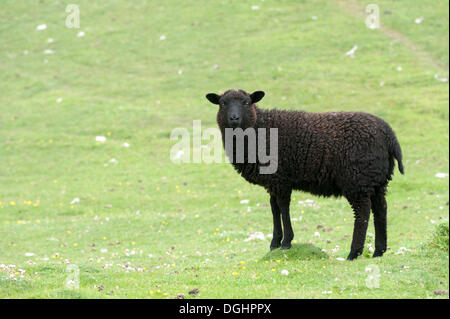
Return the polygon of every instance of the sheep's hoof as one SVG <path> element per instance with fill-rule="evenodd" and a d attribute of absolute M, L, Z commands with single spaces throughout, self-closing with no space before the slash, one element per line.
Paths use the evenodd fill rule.
<path fill-rule="evenodd" d="M 291 248 L 292 247 L 291 243 L 287 244 L 282 244 L 281 246 L 281 250 L 287 250 Z"/>
<path fill-rule="evenodd" d="M 270 248 L 271 252 L 273 250 L 281 247 L 281 238 L 273 238 L 270 245 Z"/>
<path fill-rule="evenodd" d="M 354 252 L 350 252 L 349 256 L 348 254 L 347 260 L 354 260 L 362 253 Z"/>
<path fill-rule="evenodd" d="M 376 257 L 381 257 L 384 253 L 384 251 L 382 250 L 375 250 L 374 254 L 373 255 L 374 259 Z"/>

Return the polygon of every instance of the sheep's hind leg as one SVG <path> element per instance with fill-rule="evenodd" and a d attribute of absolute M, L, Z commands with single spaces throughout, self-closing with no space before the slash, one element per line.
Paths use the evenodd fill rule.
<path fill-rule="evenodd" d="M 277 199 L 277 203 L 281 213 L 283 225 L 283 239 L 281 245 L 281 249 L 290 249 L 291 247 L 291 242 L 294 237 L 294 233 L 291 224 L 289 209 L 290 209 L 290 196 L 291 192 L 288 193 L 283 196 L 278 196 Z"/>
<path fill-rule="evenodd" d="M 272 241 L 270 245 L 270 250 L 273 250 L 280 247 L 281 245 L 282 236 L 281 215 L 280 210 L 278 206 L 277 201 L 275 196 L 271 195 L 270 200 L 273 218 L 273 236 Z"/>
<path fill-rule="evenodd" d="M 370 211 L 371 205 L 370 200 L 368 196 L 361 196 L 359 197 L 352 197 L 348 198 L 348 202 L 349 201 L 354 211 L 355 217 L 353 236 L 350 253 L 347 258 L 349 260 L 355 259 L 362 254 L 369 220 L 370 216 Z"/>
<path fill-rule="evenodd" d="M 372 209 L 374 215 L 375 237 L 375 251 L 372 257 L 378 257 L 383 255 L 387 248 L 387 205 L 385 197 L 385 188 L 376 190 L 376 194 L 371 197 L 371 201 Z"/>

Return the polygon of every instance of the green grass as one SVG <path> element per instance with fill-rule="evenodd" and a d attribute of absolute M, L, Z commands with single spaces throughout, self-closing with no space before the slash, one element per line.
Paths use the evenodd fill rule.
<path fill-rule="evenodd" d="M 433 233 L 433 238 L 431 242 L 432 246 L 442 250 L 448 253 L 449 249 L 449 223 L 447 222 L 445 223 L 439 224 L 436 228 L 434 235 Z"/>
<path fill-rule="evenodd" d="M 396 31 L 435 61 L 433 65 L 405 43 L 393 40 L 385 31 L 366 29 L 363 18 L 336 1 L 138 1 L 80 1 L 81 29 L 65 28 L 65 4 L 55 1 L 6 1 L 0 11 L 0 263 L 25 270 L 22 279 L 12 267 L 0 269 L 0 298 L 173 298 L 182 293 L 188 298 L 449 298 L 435 295 L 434 290 L 449 290 L 449 252 L 430 245 L 437 224 L 448 219 L 449 179 L 435 177 L 436 173 L 449 173 L 449 85 L 434 79 L 434 74 L 448 78 L 448 2 L 435 0 L 415 5 L 405 1 L 379 1 L 382 25 Z M 388 250 L 384 257 L 372 259 L 368 250 L 354 262 L 338 261 L 349 253 L 354 214 L 344 199 L 320 198 L 294 191 L 291 206 L 295 239 L 292 250 L 269 252 L 269 240 L 244 241 L 253 232 L 272 233 L 272 219 L 265 190 L 247 183 L 227 164 L 174 164 L 169 159 L 172 129 L 180 126 L 192 130 L 192 120 L 201 120 L 203 128 L 215 126 L 216 108 L 203 97 L 207 93 L 229 89 L 264 90 L 267 96 L 258 104 L 263 108 L 301 109 L 314 112 L 347 110 L 366 111 L 384 118 L 394 128 L 403 148 L 406 175 L 395 174 L 388 193 Z M 65 288 L 69 264 L 78 266 L 80 289 Z M 379 270 L 379 288 L 367 288 L 368 269 Z M 308 198 L 316 201 L 316 208 L 298 204 Z M 358 48 L 353 59 L 344 54 L 356 44 Z M 105 144 L 94 141 L 99 134 L 107 137 Z M 364 12 L 365 1 L 352 2 Z M 423 24 L 414 24 L 415 17 L 425 16 Z M 333 228 L 329 233 L 317 229 L 317 225 Z M 36 26 L 45 23 L 48 29 L 36 32 Z M 187 293 L 194 288 L 200 289 L 196 297 Z M 52 49 L 54 54 L 44 55 L 45 49 Z M 85 37 L 76 37 L 79 31 L 85 31 Z M 18 280 L 9 280 L 10 270 Z M 79 203 L 70 204 L 74 198 L 81 198 Z M 241 199 L 249 199 L 249 204 L 240 204 Z M 368 233 L 375 233 L 371 222 Z M 114 157 L 118 164 L 108 163 Z M 259 10 L 250 9 L 257 3 Z"/>

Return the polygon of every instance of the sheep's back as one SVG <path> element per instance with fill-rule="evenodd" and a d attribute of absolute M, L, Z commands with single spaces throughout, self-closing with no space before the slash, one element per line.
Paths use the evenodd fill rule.
<path fill-rule="evenodd" d="M 286 183 L 291 183 L 295 189 L 299 189 L 326 196 L 335 195 L 340 195 L 351 188 L 362 191 L 366 191 L 387 182 L 389 178 L 389 155 L 387 140 L 392 131 L 386 122 L 370 114 L 359 112 L 335 112 L 317 113 L 271 110 L 267 117 L 269 126 L 278 128 L 278 168 L 275 179 L 282 180 Z"/>

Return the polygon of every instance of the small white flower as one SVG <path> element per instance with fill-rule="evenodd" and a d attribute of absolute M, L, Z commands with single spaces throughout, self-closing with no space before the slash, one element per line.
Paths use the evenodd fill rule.
<path fill-rule="evenodd" d="M 439 74 L 435 74 L 434 78 L 439 81 L 445 83 L 446 83 L 448 82 L 448 78 L 444 77 L 442 77 L 442 78 L 437 75 Z"/>
<path fill-rule="evenodd" d="M 31 257 L 36 255 L 33 253 L 25 253 L 26 258 L 27 257 Z"/>
<path fill-rule="evenodd" d="M 319 18 L 316 16 L 312 16 L 312 18 L 311 16 L 312 20 L 317 20 Z"/>
<path fill-rule="evenodd" d="M 402 254 L 402 256 L 405 252 L 409 252 L 412 250 L 405 248 L 407 247 L 400 247 L 396 253 L 398 256 L 398 254 Z"/>
<path fill-rule="evenodd" d="M 422 17 L 417 18 L 415 19 L 415 23 L 418 24 L 422 23 L 424 20 L 424 18 Z"/>
<path fill-rule="evenodd" d="M 166 40 L 166 36 L 165 35 L 161 35 L 159 39 L 162 40 L 160 41 Z"/>
<path fill-rule="evenodd" d="M 337 257 L 339 258 L 336 258 L 336 260 L 340 261 L 344 261 L 345 259 L 341 257 Z"/>
<path fill-rule="evenodd" d="M 243 204 L 248 204 L 249 202 L 249 200 L 247 199 L 243 199 L 245 200 L 241 200 L 240 203 Z"/>
<path fill-rule="evenodd" d="M 397 71 L 401 72 L 402 71 L 402 67 L 400 66 L 398 66 L 397 69 Z"/>
<path fill-rule="evenodd" d="M 248 242 L 248 241 L 257 239 L 261 240 L 265 240 L 265 236 L 264 235 L 262 232 L 254 232 L 250 233 L 248 238 L 243 240 L 245 241 L 243 242 Z"/>
<path fill-rule="evenodd" d="M 80 200 L 77 196 L 77 198 L 74 198 L 71 202 L 70 204 L 72 205 L 80 202 Z"/>
<path fill-rule="evenodd" d="M 261 8 L 257 5 L 254 5 L 250 8 L 253 10 L 258 10 Z"/>
<path fill-rule="evenodd" d="M 54 39 L 52 38 L 48 38 L 47 43 L 53 43 L 54 41 Z"/>
<path fill-rule="evenodd" d="M 182 69 L 179 69 L 178 72 L 179 75 L 182 75 L 183 71 Z"/>
<path fill-rule="evenodd" d="M 319 232 L 315 232 L 314 235 L 316 237 L 320 237 L 320 233 Z"/>
<path fill-rule="evenodd" d="M 127 147 L 126 148 L 130 147 L 130 144 L 126 142 L 124 144 L 123 142 L 123 147 Z"/>
<path fill-rule="evenodd" d="M 96 139 L 97 142 L 105 142 L 106 141 L 106 137 L 104 136 L 97 136 Z"/>
<path fill-rule="evenodd" d="M 57 98 L 56 101 L 58 103 L 60 103 L 64 100 L 61 98 Z"/>
<path fill-rule="evenodd" d="M 78 38 L 83 37 L 84 37 L 85 33 L 86 32 L 81 31 L 79 33 L 78 31 L 77 37 L 80 37 Z"/>
<path fill-rule="evenodd" d="M 353 58 L 355 57 L 354 54 L 358 48 L 357 44 L 356 46 L 355 44 L 354 46 L 350 51 L 346 52 L 346 54 L 344 55 L 351 57 L 349 58 Z"/>
<path fill-rule="evenodd" d="M 53 54 L 54 54 L 54 51 L 50 49 L 46 49 L 44 52 L 44 54 L 48 55 Z"/>
<path fill-rule="evenodd" d="M 288 270 L 284 269 L 281 271 L 281 274 L 287 276 L 289 274 Z"/>
<path fill-rule="evenodd" d="M 47 27 L 47 25 L 45 24 L 41 24 L 43 25 L 38 25 L 36 28 L 37 31 L 45 30 Z"/>
<path fill-rule="evenodd" d="M 449 174 L 445 173 L 437 173 L 436 172 L 435 177 L 440 178 L 445 178 L 449 176 Z"/>

